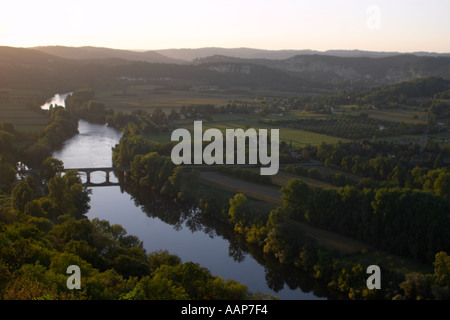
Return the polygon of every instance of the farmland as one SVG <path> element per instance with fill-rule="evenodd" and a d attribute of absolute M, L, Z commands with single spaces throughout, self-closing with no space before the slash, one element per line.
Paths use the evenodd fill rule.
<path fill-rule="evenodd" d="M 26 132 L 41 131 L 47 124 L 49 119 L 46 115 L 38 112 L 36 107 L 39 103 L 39 93 L 35 91 L 0 90 L 0 95 L 4 99 L 0 99 L 0 120 L 3 122 L 9 122 L 14 124 L 17 130 Z"/>
<path fill-rule="evenodd" d="M 191 128 L 194 120 L 203 120 L 205 129 L 214 127 L 222 130 L 228 128 L 255 128 L 280 129 L 280 139 L 295 147 L 319 144 L 323 142 L 335 143 L 358 139 L 382 139 L 404 143 L 423 143 L 423 138 L 429 115 L 423 97 L 414 104 L 405 105 L 398 103 L 395 107 L 391 101 L 388 108 L 376 108 L 370 105 L 366 106 L 355 104 L 333 104 L 333 109 L 314 94 L 301 97 L 292 92 L 280 92 L 247 87 L 223 88 L 216 86 L 191 86 L 187 89 L 175 88 L 168 81 L 159 85 L 148 85 L 128 84 L 116 89 L 102 90 L 96 93 L 95 99 L 114 111 L 129 113 L 139 109 L 151 113 L 158 108 L 165 113 L 178 112 L 184 119 L 172 119 L 173 127 Z M 170 135 L 167 131 L 145 135 L 149 140 L 160 142 L 170 141 Z M 442 142 L 446 142 L 447 134 L 442 132 L 441 128 L 435 128 L 435 131 L 429 131 L 428 136 L 433 137 Z M 200 106 L 203 112 L 208 109 L 212 111 L 207 115 L 188 111 Z M 323 101 L 333 101 L 339 98 L 329 98 Z M 213 111 L 219 108 L 227 111 Z"/>

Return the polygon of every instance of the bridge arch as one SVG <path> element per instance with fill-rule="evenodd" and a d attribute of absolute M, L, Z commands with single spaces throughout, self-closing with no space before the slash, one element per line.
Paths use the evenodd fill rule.
<path fill-rule="evenodd" d="M 96 185 L 109 184 L 111 183 L 110 179 L 111 175 L 111 173 L 119 171 L 124 173 L 125 177 L 129 171 L 129 168 L 117 167 L 103 167 L 99 168 L 82 168 L 74 169 L 80 172 L 85 173 L 86 175 L 86 184 L 95 186 Z M 105 174 L 105 180 L 103 183 L 93 182 L 92 183 L 91 174 L 97 172 L 104 172 Z"/>
<path fill-rule="evenodd" d="M 111 173 L 116 172 L 122 172 L 125 177 L 129 175 L 130 169 L 129 167 L 89 167 L 87 168 L 66 168 L 61 171 L 64 173 L 73 170 L 79 173 L 84 173 L 86 176 L 86 182 L 83 183 L 90 186 L 116 185 L 119 185 L 119 182 L 115 183 L 110 181 L 110 177 Z M 93 183 L 91 180 L 91 173 L 96 172 L 105 172 L 105 181 L 98 183 Z M 41 172 L 38 170 L 29 169 L 31 170 L 19 170 L 18 173 L 23 175 L 30 174 L 38 174 Z"/>

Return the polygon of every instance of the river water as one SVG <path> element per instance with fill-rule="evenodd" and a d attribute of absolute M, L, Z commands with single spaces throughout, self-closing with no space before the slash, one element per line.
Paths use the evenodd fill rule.
<path fill-rule="evenodd" d="M 56 95 L 46 101 L 46 103 L 41 106 L 41 109 L 45 110 L 49 110 L 51 105 L 54 107 L 56 106 L 60 106 L 65 107 L 65 100 L 67 96 L 73 94 L 71 93 L 67 93 L 63 94 L 54 94 Z"/>
<path fill-rule="evenodd" d="M 259 291 L 277 296 L 281 299 L 292 300 L 303 300 L 320 299 L 310 290 L 303 292 L 300 288 L 290 289 L 281 279 L 281 287 L 275 284 L 276 290 L 271 290 L 275 286 L 267 283 L 280 282 L 280 276 L 259 263 L 249 254 L 244 255 L 243 260 L 239 262 L 230 255 L 230 242 L 212 231 L 193 231 L 184 224 L 174 226 L 154 217 L 149 217 L 144 211 L 142 206 L 138 204 L 130 194 L 123 192 L 119 186 L 110 186 L 106 187 L 92 187 L 91 202 L 91 208 L 87 215 L 89 219 L 98 218 L 108 221 L 112 224 L 121 224 L 129 234 L 138 236 L 142 241 L 147 252 L 158 250 L 167 250 L 172 254 L 178 255 L 183 262 L 192 261 L 210 270 L 212 274 L 217 275 L 225 279 L 233 279 L 246 285 L 251 292 Z M 61 150 L 54 152 L 53 156 L 63 161 L 65 168 L 107 167 L 112 165 L 112 147 L 119 142 L 122 133 L 104 125 L 93 124 L 79 120 L 79 134 L 65 142 Z M 105 174 L 100 172 L 91 173 L 91 182 L 98 183 L 105 181 Z M 111 183 L 116 178 L 111 175 Z"/>

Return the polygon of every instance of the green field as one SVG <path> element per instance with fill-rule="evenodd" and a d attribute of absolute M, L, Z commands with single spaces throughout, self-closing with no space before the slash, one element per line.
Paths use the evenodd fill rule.
<path fill-rule="evenodd" d="M 242 94 L 235 94 L 231 95 L 225 92 L 202 90 L 163 90 L 151 85 L 143 85 L 139 86 L 128 86 L 125 91 L 104 91 L 96 94 L 96 100 L 103 103 L 109 108 L 115 110 L 130 111 L 141 109 L 160 108 L 167 112 L 174 108 L 180 108 L 183 106 L 212 104 L 218 106 L 222 106 L 228 104 L 231 99 L 236 99 L 248 101 L 254 99 L 250 95 Z"/>
<path fill-rule="evenodd" d="M 323 142 L 332 143 L 336 143 L 339 141 L 349 141 L 346 139 L 339 138 L 292 128 L 281 128 L 264 124 L 258 122 L 258 116 L 254 115 L 214 115 L 212 121 L 203 121 L 203 130 L 206 130 L 210 128 L 216 128 L 224 132 L 227 129 L 236 129 L 241 128 L 245 130 L 249 128 L 260 129 L 279 129 L 280 137 L 280 141 L 284 141 L 289 144 L 291 142 L 293 147 L 299 147 L 307 145 L 317 145 Z M 146 135 L 146 138 L 151 141 L 160 142 L 169 142 L 172 134 L 167 132 L 166 133 Z M 192 118 L 191 120 L 176 121 L 176 127 L 185 128 L 192 131 L 194 121 Z"/>
<path fill-rule="evenodd" d="M 380 109 L 358 110 L 358 106 L 353 105 L 340 106 L 344 110 L 343 114 L 348 114 L 356 116 L 362 113 L 368 114 L 369 118 L 380 120 L 396 122 L 412 123 L 415 124 L 425 123 L 427 119 L 427 112 L 419 110 L 419 107 L 414 108 L 412 107 L 401 107 L 384 109 Z"/>
<path fill-rule="evenodd" d="M 265 129 L 279 129 L 280 137 L 280 141 L 284 141 L 288 143 L 292 143 L 292 147 L 299 147 L 307 145 L 318 145 L 325 141 L 328 143 L 336 143 L 339 141 L 347 141 L 349 140 L 325 135 L 292 128 L 282 128 L 275 126 L 270 126 L 265 124 L 261 124 L 255 119 L 250 119 L 248 120 L 222 121 L 214 121 L 204 124 L 203 128 L 215 128 L 223 130 L 228 129 L 246 128 Z"/>
<path fill-rule="evenodd" d="M 178 109 L 183 106 L 200 105 L 213 105 L 217 107 L 224 106 L 235 101 L 251 105 L 260 106 L 264 104 L 270 104 L 272 97 L 282 93 L 253 91 L 248 88 L 237 88 L 233 92 L 220 89 L 216 87 L 198 87 L 192 86 L 190 90 L 165 89 L 155 85 L 130 85 L 125 88 L 117 88 L 96 93 L 96 100 L 105 104 L 107 108 L 115 111 L 130 112 L 140 109 L 151 112 L 156 108 L 160 108 L 168 114 L 173 108 Z M 362 110 L 354 105 L 344 105 L 336 108 L 336 112 L 329 114 L 311 111 L 311 112 L 297 110 L 281 111 L 283 114 L 261 115 L 255 113 L 249 114 L 211 114 L 212 120 L 203 121 L 203 129 L 216 128 L 223 130 L 240 128 L 244 129 L 251 128 L 280 129 L 280 140 L 290 144 L 294 147 L 301 147 L 307 145 L 316 145 L 326 142 L 332 144 L 341 141 L 346 143 L 349 139 L 331 136 L 326 133 L 312 132 L 296 128 L 280 127 L 259 123 L 259 119 L 272 120 L 317 119 L 327 119 L 341 115 L 352 115 L 357 116 L 362 113 L 366 113 L 370 119 L 413 124 L 422 124 L 426 122 L 427 113 L 416 108 L 400 106 L 394 109 Z M 147 139 L 157 142 L 170 142 L 171 132 L 145 135 Z M 420 136 L 401 136 L 385 138 L 389 140 L 395 140 L 401 143 L 420 143 Z M 182 127 L 192 130 L 194 118 L 176 121 L 174 127 Z M 279 97 L 274 99 L 281 101 Z"/>
<path fill-rule="evenodd" d="M 366 111 L 370 118 L 381 120 L 397 122 L 413 123 L 415 124 L 422 123 L 426 122 L 427 113 L 422 111 L 418 111 L 399 109 L 386 109 L 382 110 L 370 110 Z"/>

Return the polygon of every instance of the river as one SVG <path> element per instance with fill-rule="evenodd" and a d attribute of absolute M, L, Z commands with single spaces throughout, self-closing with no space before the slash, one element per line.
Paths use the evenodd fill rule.
<path fill-rule="evenodd" d="M 259 263 L 249 254 L 245 254 L 243 260 L 239 262 L 230 255 L 230 242 L 210 230 L 206 232 L 201 230 L 193 231 L 184 223 L 176 226 L 166 223 L 155 217 L 149 217 L 131 195 L 122 191 L 119 186 L 109 186 L 107 187 L 92 187 L 90 210 L 87 214 L 89 219 L 98 218 L 108 221 L 112 224 L 121 224 L 129 234 L 138 236 L 142 241 L 147 252 L 158 250 L 167 250 L 172 254 L 178 255 L 183 262 L 192 261 L 210 270 L 212 274 L 217 275 L 225 279 L 233 279 L 246 285 L 253 292 L 257 291 L 274 295 L 286 300 L 313 300 L 320 299 L 310 290 L 303 292 L 300 288 L 290 289 L 282 280 L 275 291 L 268 286 L 274 287 L 273 281 L 280 283 L 280 276 Z M 79 120 L 79 134 L 66 141 L 61 150 L 54 152 L 53 157 L 63 160 L 65 168 L 107 167 L 112 165 L 112 147 L 119 142 L 122 133 L 104 125 L 94 124 Z M 104 173 L 96 172 L 91 174 L 91 182 L 105 182 Z M 111 182 L 117 179 L 111 175 Z"/>
<path fill-rule="evenodd" d="M 41 109 L 45 110 L 49 110 L 51 105 L 52 106 L 54 107 L 56 106 L 60 106 L 65 107 L 65 100 L 67 97 L 67 96 L 73 94 L 71 93 L 67 93 L 63 94 L 54 94 L 56 95 L 46 101 L 41 107 Z"/>

